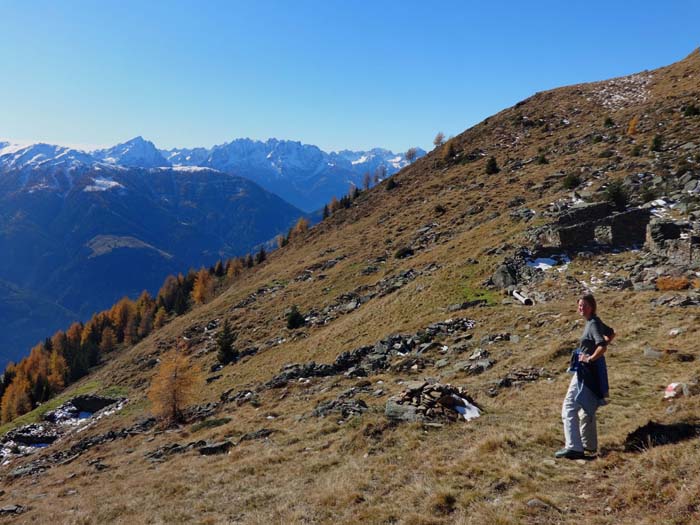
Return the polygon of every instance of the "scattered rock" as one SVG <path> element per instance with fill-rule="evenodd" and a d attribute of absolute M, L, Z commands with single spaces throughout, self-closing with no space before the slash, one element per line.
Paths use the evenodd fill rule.
<path fill-rule="evenodd" d="M 224 441 L 208 444 L 198 447 L 199 453 L 203 455 L 210 455 L 223 454 L 228 452 L 233 445 L 232 441 L 226 440 Z"/>
<path fill-rule="evenodd" d="M 17 515 L 21 514 L 27 510 L 27 508 L 21 505 L 7 505 L 0 508 L 0 516 L 13 515 Z"/>

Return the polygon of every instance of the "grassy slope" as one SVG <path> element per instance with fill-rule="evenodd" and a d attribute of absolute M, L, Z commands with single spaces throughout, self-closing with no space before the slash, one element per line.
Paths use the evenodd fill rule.
<path fill-rule="evenodd" d="M 698 313 L 692 310 L 650 308 L 649 301 L 657 292 L 600 292 L 602 315 L 620 334 L 609 355 L 612 404 L 600 411 L 599 430 L 604 457 L 587 465 L 551 461 L 551 452 L 561 445 L 560 404 L 568 382 L 565 350 L 574 344 L 582 328 L 572 305 L 581 286 L 566 276 L 585 279 L 636 255 L 625 253 L 574 262 L 565 274 L 553 276 L 543 285 L 553 300 L 529 309 L 502 303 L 498 293 L 490 296 L 497 306 L 470 310 L 463 314 L 476 319 L 475 340 L 486 334 L 508 331 L 522 337 L 518 343 L 501 342 L 488 347 L 497 365 L 476 378 L 431 367 L 412 377 L 434 377 L 466 387 L 489 411 L 477 421 L 428 430 L 416 425 L 387 426 L 382 410 L 387 397 L 402 390 L 396 381 L 412 374 L 383 374 L 369 379 L 383 382 L 384 396 L 360 395 L 371 408 L 364 416 L 339 425 L 334 418 L 319 419 L 309 415 L 318 402 L 333 398 L 359 380 L 334 377 L 262 392 L 260 407 L 225 405 L 218 417 L 232 417 L 226 425 L 194 432 L 189 428 L 104 444 L 68 464 L 50 469 L 36 478 L 4 479 L 3 504 L 19 503 L 32 508 L 19 519 L 29 522 L 120 523 L 523 523 L 657 523 L 661 515 L 666 522 L 689 523 L 700 518 L 694 498 L 700 488 L 698 440 L 633 455 L 620 449 L 626 434 L 648 420 L 676 421 L 693 419 L 700 405 L 697 398 L 679 400 L 673 413 L 660 401 L 665 384 L 698 374 L 698 365 L 665 358 L 654 362 L 641 359 L 644 346 L 669 347 L 697 355 Z M 538 94 L 518 106 L 507 109 L 455 138 L 457 151 L 480 148 L 497 158 L 503 172 L 493 176 L 484 175 L 485 160 L 446 166 L 437 151 L 396 175 L 399 187 L 389 193 L 381 186 L 363 195 L 351 209 L 340 212 L 314 229 L 305 239 L 284 248 L 208 304 L 176 320 L 131 349 L 121 352 L 71 391 L 88 383 L 128 389 L 133 399 L 129 411 L 98 423 L 90 432 L 120 427 L 148 412 L 145 391 L 153 371 L 139 366 L 143 359 L 177 345 L 187 327 L 226 315 L 239 330 L 240 346 L 283 336 L 288 340 L 223 371 L 223 378 L 201 390 L 198 402 L 216 401 L 223 390 L 244 388 L 269 380 L 286 362 L 331 362 L 337 354 L 396 332 L 409 332 L 451 316 L 444 310 L 449 304 L 476 296 L 502 255 L 487 256 L 484 251 L 507 242 L 516 243 L 525 226 L 508 218 L 509 200 L 522 195 L 536 211 L 565 193 L 558 183 L 543 189 L 544 178 L 557 171 L 582 172 L 595 184 L 639 171 L 670 172 L 679 158 L 668 152 L 668 169 L 655 163 L 646 149 L 640 158 L 629 155 L 635 144 L 648 145 L 658 132 L 672 145 L 697 139 L 700 119 L 686 120 L 676 110 L 686 101 L 699 99 L 700 55 L 696 52 L 686 60 L 654 72 L 649 100 L 615 110 L 603 108 L 591 94 L 603 84 L 572 86 Z M 407 268 L 421 268 L 436 261 L 442 268 L 323 326 L 291 334 L 284 328 L 283 310 L 296 303 L 302 311 L 325 306 L 342 293 Z M 247 441 L 225 456 L 179 455 L 160 465 L 147 462 L 143 454 L 167 443 L 238 436 L 263 427 L 279 430 L 268 441 Z M 536 382 L 491 398 L 485 394 L 492 382 L 514 367 L 543 366 L 554 372 L 554 380 Z M 410 242 L 418 228 L 434 221 L 445 236 L 409 259 L 393 259 L 395 249 Z M 294 277 L 311 264 L 343 254 L 349 256 L 327 272 L 323 281 L 295 282 Z M 252 291 L 275 280 L 287 283 L 284 289 L 257 301 L 246 311 L 231 308 Z M 380 255 L 390 255 L 381 272 L 364 277 L 359 271 Z M 216 355 L 191 348 L 196 366 L 208 370 Z M 520 169 L 512 170 L 510 161 L 536 158 L 543 147 L 550 164 L 527 163 Z M 607 171 L 610 161 L 599 154 L 611 147 L 621 158 L 616 171 Z M 641 116 L 635 140 L 625 137 L 628 121 L 635 115 Z M 546 120 L 550 128 L 514 123 L 521 116 Z M 593 133 L 621 136 L 619 142 L 593 141 Z M 525 505 L 535 496 L 553 505 L 546 509 Z M 99 472 L 87 463 L 97 457 L 111 468 Z M 669 342 L 668 330 L 683 326 L 686 332 Z M 611 130 L 602 125 L 607 115 L 617 123 Z M 475 204 L 485 209 L 474 216 L 466 213 Z M 448 209 L 442 216 L 435 213 L 437 203 Z"/>

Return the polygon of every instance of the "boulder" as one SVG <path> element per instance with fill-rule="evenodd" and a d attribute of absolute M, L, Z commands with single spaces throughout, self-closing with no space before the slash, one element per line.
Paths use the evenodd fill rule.
<path fill-rule="evenodd" d="M 228 452 L 234 443 L 228 440 L 223 441 L 204 445 L 198 448 L 200 454 L 205 455 L 210 455 L 223 454 Z"/>

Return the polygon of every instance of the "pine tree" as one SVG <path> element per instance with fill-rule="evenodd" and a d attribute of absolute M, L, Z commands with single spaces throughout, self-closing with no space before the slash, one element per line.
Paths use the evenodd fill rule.
<path fill-rule="evenodd" d="M 267 256 L 266 252 L 264 248 L 265 247 L 261 247 L 259 251 L 257 253 L 255 257 L 255 262 L 256 264 L 260 264 L 266 260 Z"/>
<path fill-rule="evenodd" d="M 179 352 L 175 352 L 163 359 L 151 383 L 148 393 L 148 397 L 151 402 L 153 414 L 163 421 L 166 425 L 182 421 L 183 409 L 191 403 L 202 382 L 200 372 L 193 366 L 185 355 Z"/>
<path fill-rule="evenodd" d="M 322 214 L 323 220 L 327 219 L 330 215 L 330 213 L 328 205 L 326 204 L 323 209 L 323 216 Z"/>
<path fill-rule="evenodd" d="M 216 340 L 218 349 L 217 357 L 220 363 L 224 365 L 236 361 L 238 357 L 238 352 L 234 349 L 233 344 L 235 341 L 236 337 L 231 328 L 228 319 L 225 319 L 221 331 L 217 336 Z"/>
<path fill-rule="evenodd" d="M 245 258 L 245 263 L 244 263 L 246 268 L 252 268 L 254 265 L 254 260 L 251 254 L 249 253 L 248 253 Z"/>
<path fill-rule="evenodd" d="M 288 329 L 295 329 L 300 327 L 305 324 L 305 320 L 303 315 L 299 312 L 298 308 L 295 304 L 289 311 L 286 316 L 287 326 Z"/>
<path fill-rule="evenodd" d="M 500 170 L 497 163 L 496 159 L 493 156 L 488 159 L 486 166 L 486 174 L 492 175 L 498 173 Z"/>

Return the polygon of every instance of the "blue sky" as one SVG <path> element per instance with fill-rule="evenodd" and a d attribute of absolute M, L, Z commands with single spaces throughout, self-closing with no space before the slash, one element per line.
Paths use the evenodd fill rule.
<path fill-rule="evenodd" d="M 596 80 L 651 69 L 682 59 L 700 44 L 700 1 L 645 2 L 551 1 L 525 2 L 305 0 L 271 1 L 50 1 L 0 0 L 0 136 L 17 140 L 89 145 L 110 145 L 141 134 L 161 147 L 209 146 L 240 137 L 292 139 L 321 146 L 324 150 L 381 146 L 402 151 L 415 144 L 427 148 L 437 131 L 455 135 L 486 117 L 538 91 L 573 83 Z"/>

